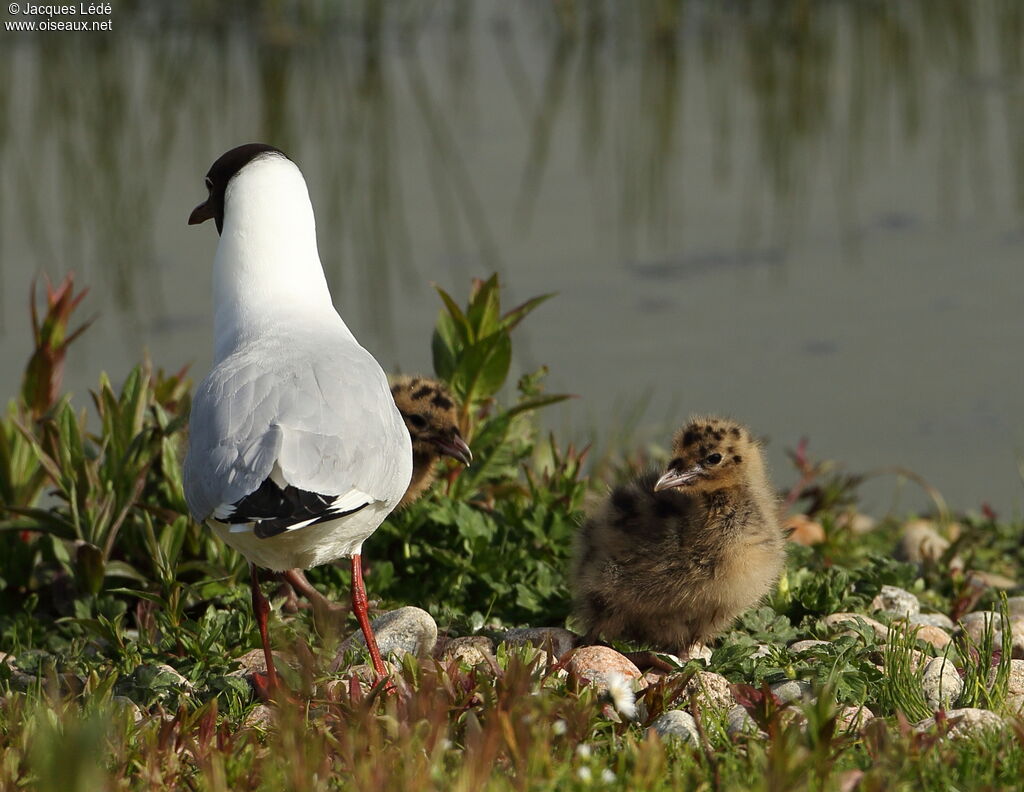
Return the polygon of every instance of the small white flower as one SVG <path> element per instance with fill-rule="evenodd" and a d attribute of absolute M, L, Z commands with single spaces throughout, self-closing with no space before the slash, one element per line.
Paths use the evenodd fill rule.
<path fill-rule="evenodd" d="M 616 710 L 625 718 L 631 720 L 636 717 L 636 707 L 635 696 L 630 682 L 620 672 L 609 672 L 605 680 L 608 693 Z"/>
<path fill-rule="evenodd" d="M 577 770 L 577 774 L 580 779 L 585 782 L 590 782 L 592 779 L 592 773 L 589 767 L 585 766 L 580 766 Z"/>
<path fill-rule="evenodd" d="M 601 773 L 601 780 L 605 783 L 611 784 L 616 780 L 616 776 L 614 772 L 608 768 L 604 768 Z"/>
<path fill-rule="evenodd" d="M 567 731 L 567 723 L 563 719 L 559 719 L 554 722 L 552 726 L 552 731 L 554 735 L 559 736 L 564 735 Z"/>
<path fill-rule="evenodd" d="M 588 759 L 591 755 L 591 749 L 589 745 L 585 743 L 581 743 L 577 745 L 576 752 L 579 757 L 583 759 Z"/>

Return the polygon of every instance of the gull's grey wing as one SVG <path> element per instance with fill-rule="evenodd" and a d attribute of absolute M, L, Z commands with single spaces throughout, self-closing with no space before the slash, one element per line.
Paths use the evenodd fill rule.
<path fill-rule="evenodd" d="M 398 500 L 411 477 L 411 446 L 409 436 L 390 394 L 385 375 L 371 355 L 355 343 L 332 340 L 318 344 L 288 344 L 282 339 L 248 348 L 221 361 L 200 384 L 194 397 L 190 425 L 190 444 L 184 470 L 185 496 L 192 514 L 198 521 L 256 491 L 278 466 L 285 483 L 299 489 L 349 500 L 360 493 L 380 501 Z"/>

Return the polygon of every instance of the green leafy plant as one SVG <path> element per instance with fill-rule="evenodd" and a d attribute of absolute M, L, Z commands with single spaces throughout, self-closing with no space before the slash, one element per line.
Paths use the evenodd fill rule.
<path fill-rule="evenodd" d="M 553 439 L 538 444 L 535 411 L 570 397 L 543 392 L 544 368 L 518 378 L 513 404 L 504 407 L 496 396 L 506 384 L 512 357 L 511 331 L 551 295 L 533 298 L 503 314 L 497 275 L 482 281 L 474 281 L 466 306 L 461 308 L 448 293 L 438 287 L 443 305 L 433 337 L 434 364 L 437 376 L 446 382 L 461 403 L 463 432 L 473 449 L 475 462 L 467 469 L 455 470 L 443 493 L 431 496 L 392 516 L 374 536 L 366 551 L 375 593 L 389 599 L 415 602 L 441 616 L 479 626 L 490 613 L 512 622 L 538 619 L 558 623 L 566 617 L 568 599 L 565 578 L 568 551 L 586 485 L 581 476 L 585 451 L 559 448 Z"/>

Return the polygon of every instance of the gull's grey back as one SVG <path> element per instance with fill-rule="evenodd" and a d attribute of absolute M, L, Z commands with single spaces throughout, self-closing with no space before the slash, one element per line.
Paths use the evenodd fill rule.
<path fill-rule="evenodd" d="M 185 497 L 195 519 L 206 520 L 218 506 L 233 503 L 256 490 L 278 463 L 288 483 L 298 488 L 327 495 L 342 495 L 354 489 L 393 505 L 399 501 L 411 478 L 411 449 L 409 436 L 391 396 L 385 375 L 372 356 L 348 336 L 298 334 L 285 332 L 244 345 L 219 363 L 200 384 L 195 393 L 190 426 L 190 443 L 184 471 Z"/>

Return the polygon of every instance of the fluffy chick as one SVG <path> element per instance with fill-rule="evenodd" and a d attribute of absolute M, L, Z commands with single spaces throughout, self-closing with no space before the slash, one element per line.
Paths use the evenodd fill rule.
<path fill-rule="evenodd" d="M 776 498 L 769 483 L 760 446 L 748 429 L 733 421 L 716 417 L 695 417 L 674 436 L 673 458 L 664 473 L 651 472 L 615 490 L 578 532 L 572 570 L 574 610 L 586 629 L 586 642 L 627 638 L 686 657 L 695 642 L 707 642 L 728 626 L 736 616 L 759 601 L 774 586 L 785 560 L 785 539 L 777 518 Z"/>
<path fill-rule="evenodd" d="M 391 379 L 391 393 L 411 435 L 413 455 L 413 472 L 411 481 L 405 495 L 399 504 L 399 509 L 417 500 L 432 484 L 436 477 L 436 461 L 442 456 L 449 456 L 466 465 L 472 462 L 472 452 L 462 437 L 458 424 L 458 404 L 445 386 L 438 381 L 418 376 L 404 376 Z"/>

